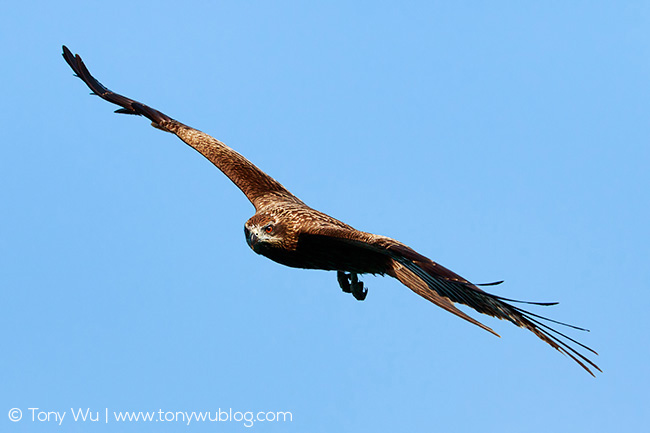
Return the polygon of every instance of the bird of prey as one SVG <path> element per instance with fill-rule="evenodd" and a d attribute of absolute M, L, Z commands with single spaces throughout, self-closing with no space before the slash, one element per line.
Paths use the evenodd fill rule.
<path fill-rule="evenodd" d="M 420 254 L 399 241 L 387 237 L 360 231 L 330 216 L 309 207 L 279 183 L 237 152 L 211 136 L 177 121 L 155 109 L 109 90 L 91 75 L 79 55 L 75 55 L 63 45 L 63 57 L 76 74 L 97 96 L 121 107 L 115 112 L 143 116 L 152 121 L 152 126 L 175 135 L 204 156 L 226 175 L 251 201 L 256 212 L 244 225 L 245 240 L 253 251 L 283 265 L 298 268 L 336 271 L 338 283 L 343 291 L 351 294 L 358 300 L 365 300 L 367 289 L 359 278 L 361 274 L 387 275 L 396 279 L 419 295 L 446 310 L 498 336 L 493 330 L 456 308 L 455 303 L 463 304 L 481 313 L 509 321 L 518 326 L 527 329 L 557 350 L 567 355 L 593 376 L 592 368 L 601 371 L 598 366 L 573 347 L 572 343 L 595 354 L 596 352 L 543 322 L 547 321 L 579 329 L 583 329 L 534 314 L 511 303 L 525 303 L 545 306 L 557 304 L 517 301 L 489 293 L 448 269 Z"/>

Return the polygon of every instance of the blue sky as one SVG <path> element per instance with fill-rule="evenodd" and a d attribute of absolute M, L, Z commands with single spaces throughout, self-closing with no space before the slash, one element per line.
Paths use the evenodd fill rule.
<path fill-rule="evenodd" d="M 241 2 L 114 2 L 100 6 L 65 1 L 5 4 L 0 21 L 3 48 L 3 156 L 0 160 L 0 334 L 4 348 L 0 357 L 0 430 L 10 432 L 35 431 L 456 431 L 640 431 L 648 405 L 649 213 L 649 8 L 646 2 L 491 2 L 490 6 L 466 2 Z M 104 84 L 219 138 L 257 164 L 310 205 L 363 230 L 394 237 L 475 282 L 505 280 L 494 292 L 518 299 L 561 302 L 557 307 L 534 310 L 591 329 L 591 333 L 569 333 L 601 353 L 595 360 L 604 372 L 593 378 L 530 333 L 494 319 L 478 317 L 503 336 L 497 338 L 431 305 L 391 278 L 365 277 L 370 292 L 364 303 L 340 292 L 334 273 L 288 269 L 254 254 L 245 243 L 242 226 L 254 210 L 241 192 L 203 158 L 174 137 L 151 128 L 144 119 L 111 114 L 114 107 L 90 95 L 61 58 L 61 44 L 68 45 Z M 72 421 L 71 407 L 101 411 L 291 411 L 294 421 L 257 423 L 249 430 L 240 422 L 81 423 Z M 32 421 L 30 409 L 68 413 L 63 423 Z M 6 414 L 16 407 L 24 418 L 12 423 Z"/>

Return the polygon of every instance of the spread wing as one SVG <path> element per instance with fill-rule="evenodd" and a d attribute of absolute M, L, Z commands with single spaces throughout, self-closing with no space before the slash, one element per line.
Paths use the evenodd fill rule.
<path fill-rule="evenodd" d="M 94 94 L 107 101 L 122 107 L 115 113 L 142 115 L 149 119 L 154 127 L 173 133 L 208 159 L 228 177 L 248 198 L 258 210 L 268 204 L 280 201 L 289 201 L 295 203 L 303 203 L 278 182 L 261 170 L 240 154 L 213 137 L 179 122 L 159 111 L 109 90 L 91 75 L 79 55 L 74 55 L 67 47 L 63 46 L 63 57 L 79 78 L 84 81 Z"/>
<path fill-rule="evenodd" d="M 302 237 L 305 241 L 323 244 L 323 238 L 327 238 L 330 248 L 339 248 L 355 258 L 357 268 L 363 264 L 369 269 L 377 269 L 377 254 L 388 257 L 389 261 L 382 261 L 384 268 L 381 273 L 387 274 L 397 279 L 416 293 L 452 313 L 498 336 L 493 330 L 470 317 L 455 307 L 453 303 L 459 303 L 470 307 L 478 312 L 508 321 L 520 327 L 527 329 L 549 345 L 570 357 L 593 376 L 590 366 L 601 372 L 599 367 L 575 349 L 572 343 L 597 355 L 595 351 L 543 322 L 550 322 L 585 331 L 586 330 L 535 314 L 513 305 L 508 302 L 533 304 L 544 306 L 554 305 L 557 303 L 542 303 L 518 301 L 501 297 L 486 292 L 450 270 L 423 256 L 407 246 L 393 239 L 353 230 L 329 227 Z"/>

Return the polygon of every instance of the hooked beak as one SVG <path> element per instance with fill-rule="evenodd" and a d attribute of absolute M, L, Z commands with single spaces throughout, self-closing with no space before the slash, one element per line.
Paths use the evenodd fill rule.
<path fill-rule="evenodd" d="M 245 235 L 247 244 L 251 247 L 251 249 L 255 250 L 255 244 L 258 242 L 258 238 L 256 234 L 252 232 L 247 228 L 245 228 Z"/>

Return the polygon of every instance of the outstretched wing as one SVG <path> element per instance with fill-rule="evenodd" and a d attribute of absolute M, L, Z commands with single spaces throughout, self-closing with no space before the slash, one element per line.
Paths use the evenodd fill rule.
<path fill-rule="evenodd" d="M 553 320 L 530 312 L 511 304 L 506 301 L 546 306 L 554 305 L 558 303 L 543 303 L 520 301 L 505 298 L 485 292 L 475 285 L 440 265 L 423 256 L 406 246 L 398 243 L 388 246 L 388 250 L 395 263 L 394 268 L 395 275 L 401 282 L 405 274 L 412 274 L 425 283 L 429 289 L 450 300 L 468 306 L 481 313 L 511 322 L 520 327 L 528 329 L 541 339 L 559 351 L 569 356 L 589 373 L 594 374 L 586 364 L 601 372 L 599 367 L 574 348 L 570 343 L 577 345 L 597 355 L 595 351 L 563 333 L 540 321 L 541 320 L 558 324 L 585 331 L 584 329 Z"/>
<path fill-rule="evenodd" d="M 179 122 L 159 111 L 109 90 L 91 75 L 79 55 L 74 55 L 67 47 L 63 45 L 63 57 L 80 79 L 84 81 L 94 94 L 109 102 L 121 106 L 115 113 L 142 115 L 149 119 L 154 127 L 173 133 L 208 159 L 228 177 L 248 198 L 257 210 L 270 203 L 281 201 L 288 201 L 296 203 L 301 203 L 299 199 L 294 196 L 278 182 L 261 170 L 240 154 L 213 137 Z"/>
<path fill-rule="evenodd" d="M 570 357 L 593 376 L 590 366 L 601 372 L 599 367 L 572 347 L 572 343 L 597 355 L 595 351 L 541 321 L 550 322 L 581 330 L 583 329 L 538 315 L 517 307 L 506 301 L 547 306 L 557 304 L 518 301 L 497 296 L 486 292 L 450 270 L 436 263 L 403 244 L 390 238 L 357 231 L 330 227 L 321 229 L 302 238 L 308 242 L 324 243 L 322 238 L 326 237 L 331 248 L 340 248 L 355 257 L 356 267 L 367 266 L 367 269 L 378 269 L 377 259 L 378 253 L 390 258 L 381 262 L 384 267 L 382 273 L 387 274 L 397 279 L 416 293 L 452 313 L 496 335 L 494 331 L 460 311 L 453 304 L 458 303 L 468 306 L 480 313 L 509 321 L 520 327 L 527 329 L 554 348 Z"/>

